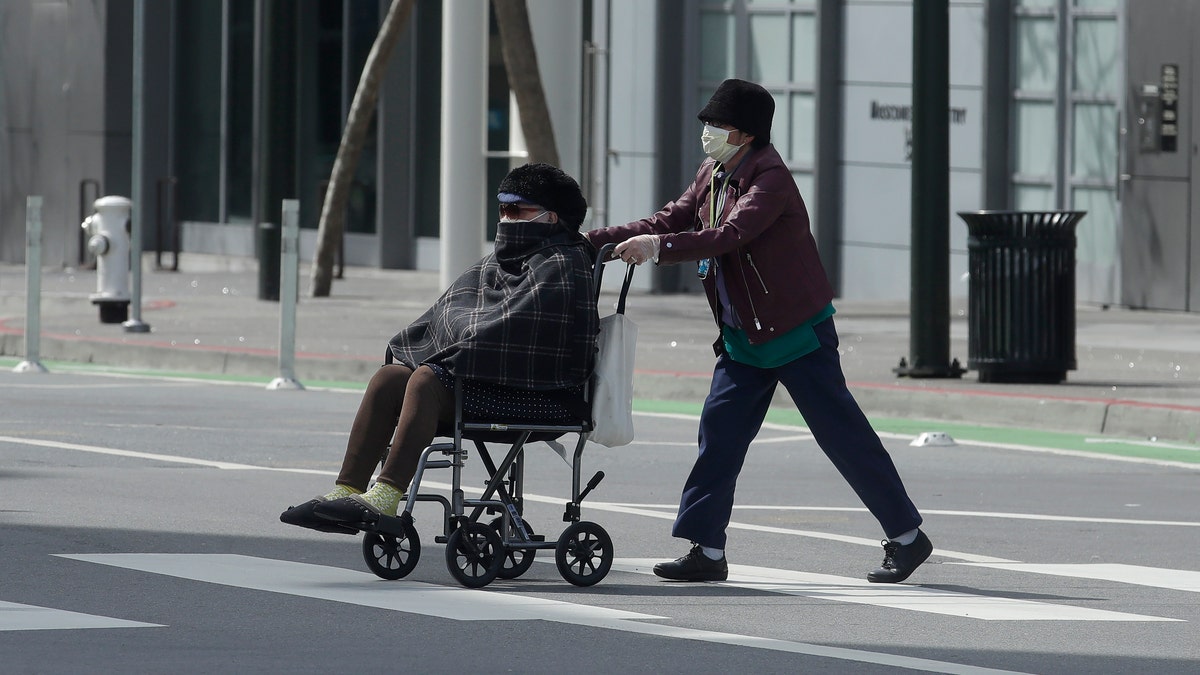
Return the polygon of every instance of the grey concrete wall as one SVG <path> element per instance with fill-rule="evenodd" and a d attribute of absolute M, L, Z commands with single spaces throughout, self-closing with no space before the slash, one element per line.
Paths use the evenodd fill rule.
<path fill-rule="evenodd" d="M 107 0 L 6 0 L 0 4 L 0 232 L 0 262 L 24 262 L 24 227 L 26 195 L 43 195 L 43 263 L 52 266 L 72 266 L 78 261 L 79 185 L 85 178 L 99 179 L 103 172 L 104 37 Z"/>
<path fill-rule="evenodd" d="M 842 95 L 843 110 L 841 296 L 852 299 L 908 299 L 910 283 L 911 229 L 911 166 L 910 162 L 912 83 L 912 4 L 910 0 L 848 0 L 845 4 L 844 80 Z M 951 123 L 950 127 L 951 207 L 948 217 L 951 253 L 951 296 L 966 296 L 966 228 L 954 212 L 983 208 L 983 2 L 951 3 L 950 84 Z"/>

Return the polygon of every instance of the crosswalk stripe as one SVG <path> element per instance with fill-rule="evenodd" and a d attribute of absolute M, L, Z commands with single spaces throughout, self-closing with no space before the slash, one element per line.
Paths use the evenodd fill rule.
<path fill-rule="evenodd" d="M 718 584 L 766 592 L 924 612 L 982 620 L 1001 621 L 1099 621 L 1172 622 L 1180 619 L 1168 618 L 957 592 L 906 584 L 875 584 L 863 580 L 831 575 L 743 565 L 730 565 L 729 579 Z M 651 574 L 655 560 L 626 558 L 614 560 L 613 569 L 628 572 Z"/>
<path fill-rule="evenodd" d="M 544 620 L 653 636 L 700 641 L 940 673 L 983 675 L 1011 672 L 929 659 L 667 625 L 646 621 L 667 619 L 658 616 L 481 589 L 473 590 L 404 580 L 385 582 L 367 573 L 319 565 L 227 554 L 59 554 L 63 558 L 236 587 L 300 596 L 466 621 Z"/>
<path fill-rule="evenodd" d="M 0 601 L 0 631 L 46 630 L 72 629 L 161 627 L 160 624 L 144 623 L 31 605 Z"/>
<path fill-rule="evenodd" d="M 373 574 L 340 568 L 232 554 L 133 554 L 63 554 L 59 557 L 210 583 L 334 601 L 456 620 L 498 621 L 542 619 L 546 620 L 659 619 L 663 617 L 593 606 L 584 606 L 526 596 L 495 593 L 476 593 L 470 589 L 407 581 L 386 584 Z"/>
<path fill-rule="evenodd" d="M 979 567 L 1068 577 L 1110 581 L 1159 588 L 1200 593 L 1200 571 L 1183 570 L 1110 563 L 1086 564 L 1054 564 L 1014 563 L 950 563 Z"/>

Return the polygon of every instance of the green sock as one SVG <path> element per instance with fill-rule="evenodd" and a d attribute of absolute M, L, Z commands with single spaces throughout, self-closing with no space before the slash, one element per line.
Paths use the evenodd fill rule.
<path fill-rule="evenodd" d="M 332 491 L 323 496 L 323 499 L 328 500 L 332 500 L 350 496 L 354 494 L 361 494 L 361 491 L 345 485 L 339 484 Z"/>
<path fill-rule="evenodd" d="M 386 515 L 395 516 L 397 512 L 399 503 L 404 496 L 404 491 L 381 481 L 377 481 L 367 492 L 362 494 L 362 499 L 370 504 Z"/>

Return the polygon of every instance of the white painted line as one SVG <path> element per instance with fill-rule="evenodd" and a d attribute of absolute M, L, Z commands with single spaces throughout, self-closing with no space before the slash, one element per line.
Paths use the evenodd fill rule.
<path fill-rule="evenodd" d="M 823 601 L 846 602 L 990 621 L 1087 621 L 1174 622 L 1180 619 L 1158 617 L 965 593 L 901 584 L 874 584 L 863 580 L 832 575 L 741 565 L 730 565 L 729 580 L 716 584 L 759 591 L 814 598 Z M 651 575 L 654 559 L 616 559 L 611 569 Z"/>
<path fill-rule="evenodd" d="M 635 410 L 633 413 L 635 416 L 695 422 L 698 424 L 700 418 L 698 415 L 679 413 L 663 413 L 639 411 Z M 801 434 L 796 438 L 804 438 L 811 439 L 812 435 L 809 429 L 803 426 L 782 424 L 764 421 L 760 428 L 766 430 L 771 430 L 786 431 Z M 696 445 L 693 441 L 692 446 Z"/>
<path fill-rule="evenodd" d="M 791 435 L 774 437 L 759 437 L 754 439 L 751 445 L 758 446 L 756 445 L 790 442 L 812 440 L 811 434 L 795 434 Z M 640 441 L 635 439 L 630 445 L 635 446 L 670 447 L 677 447 L 696 448 L 696 441 Z"/>
<path fill-rule="evenodd" d="M 144 623 L 50 608 L 0 601 L 0 631 L 84 629 L 161 627 L 160 624 Z"/>
<path fill-rule="evenodd" d="M 1193 463 L 1106 454 L 1046 447 L 967 440 L 958 440 L 959 445 L 1016 450 L 1082 458 L 1143 464 L 1196 470 L 1200 470 L 1200 463 Z M 101 366 L 79 367 L 68 364 L 60 364 L 62 372 L 101 377 L 147 380 L 159 380 L 167 382 L 222 386 L 237 386 L 261 388 L 262 383 L 224 380 L 175 374 L 169 376 L 138 373 L 130 373 L 108 370 Z M 661 413 L 634 410 L 634 416 L 692 421 L 698 422 L 699 415 L 680 413 Z M 764 422 L 761 428 L 811 435 L 808 428 L 801 425 Z M 309 387 L 314 391 L 361 395 L 363 388 L 331 387 Z M 877 431 L 879 438 L 910 441 L 917 437 L 909 434 Z M 1122 443 L 1134 445 L 1147 445 L 1144 441 L 1112 439 L 1100 439 L 1104 443 L 1113 444 Z M 1151 447 L 1168 447 L 1182 449 L 1196 449 L 1191 446 L 1170 445 L 1159 442 L 1150 442 Z M 1084 440 L 1093 443 L 1093 438 Z M 55 386 L 73 386 L 69 385 L 50 385 Z M 36 384 L 27 386 L 45 386 Z"/>
<path fill-rule="evenodd" d="M 581 605 L 520 595 L 489 592 L 410 581 L 386 582 L 369 573 L 339 568 L 231 554 L 132 554 L 63 554 L 59 557 L 203 582 L 352 604 L 463 621 L 545 620 L 572 623 L 600 620 L 659 619 L 663 617 L 587 605 Z"/>
<path fill-rule="evenodd" d="M 336 472 L 282 467 L 268 467 L 187 457 L 183 456 L 149 453 L 97 446 L 6 436 L 0 436 L 0 443 L 8 443 L 55 449 L 76 451 L 97 454 L 170 463 L 192 465 L 227 470 L 254 470 L 323 475 L 336 475 Z"/>
<path fill-rule="evenodd" d="M 46 441 L 0 435 L 0 441 L 19 444 L 165 462 L 204 466 L 226 470 L 253 470 L 335 476 L 337 472 L 281 467 L 267 467 L 151 453 L 147 453 L 94 446 L 53 441 Z M 878 548 L 880 539 L 847 536 L 821 532 L 730 522 L 728 528 L 766 533 L 805 537 Z M 589 510 L 613 512 L 674 521 L 674 514 L 658 511 L 589 501 L 586 506 Z M 1016 562 L 1006 559 L 938 548 L 935 553 L 940 556 L 971 562 Z M 567 499 L 527 493 L 523 497 L 528 501 L 562 505 Z M 426 490 L 440 489 L 446 491 L 452 489 L 449 484 L 426 480 L 421 487 Z M 480 494 L 480 489 L 464 488 L 467 493 Z"/>
<path fill-rule="evenodd" d="M 825 540 L 874 548 L 882 552 L 880 538 L 866 538 L 834 534 L 825 532 L 768 526 L 731 521 L 726 528 L 772 534 L 777 534 Z M 675 513 L 600 502 L 587 501 L 585 506 L 588 510 L 613 512 L 674 521 Z M 1007 559 L 940 548 L 935 548 L 934 555 L 970 562 L 993 563 L 1016 562 Z M 564 500 L 560 498 L 548 498 L 526 493 L 524 498 L 529 501 L 563 504 Z M 450 486 L 438 484 L 438 488 L 447 488 Z M 431 486 L 427 480 L 426 485 Z"/>
<path fill-rule="evenodd" d="M 1200 593 L 1200 571 L 1160 568 L 1123 564 L 1102 563 L 1098 564 L 1044 564 L 1011 562 L 1013 563 L 954 563 L 988 568 L 1076 578 L 1100 580 L 1167 589 Z"/>
<path fill-rule="evenodd" d="M 181 456 L 157 454 L 87 445 L 7 436 L 0 436 L 0 442 L 19 444 L 55 449 L 76 451 L 129 458 L 141 459 L 171 463 L 195 465 L 221 469 L 260 469 L 257 466 L 185 457 Z"/>
<path fill-rule="evenodd" d="M 0 435 L 0 443 L 10 443 L 172 463 L 203 466 L 226 470 L 249 470 L 334 476 L 337 472 L 320 470 L 283 467 L 269 467 L 152 453 L 148 453 L 96 446 Z M 805 537 L 878 548 L 880 539 L 831 534 L 824 532 L 775 527 L 730 521 L 729 528 L 763 533 Z M 613 512 L 665 520 L 674 520 L 675 514 L 655 509 L 676 509 L 676 505 L 632 505 L 587 501 L 588 510 Z M 996 514 L 991 517 L 1002 517 L 1053 520 L 1060 519 L 1066 522 L 1080 522 L 1126 524 L 1146 524 L 1196 526 L 1192 523 L 1171 521 L 1128 521 L 1121 519 L 1096 519 L 1020 514 Z M 1018 561 L 996 557 L 939 548 L 935 548 L 935 555 L 972 563 L 1014 563 Z M 567 502 L 566 498 L 526 493 L 524 497 L 528 501 L 561 505 Z M 450 491 L 450 484 L 427 480 L 423 484 L 423 489 Z M 928 514 L 968 515 L 976 512 L 944 511 L 927 511 Z M 834 509 L 843 507 L 766 507 L 771 508 L 818 509 Z M 464 488 L 467 493 L 480 494 L 480 490 Z M 856 510 L 847 506 L 845 510 Z"/>
<path fill-rule="evenodd" d="M 1071 457 L 1083 459 L 1113 461 L 1167 467 L 1188 469 L 1194 471 L 1200 471 L 1200 463 L 1195 463 L 1147 458 L 1125 456 L 1093 452 L 1017 444 L 978 441 L 970 440 L 958 440 L 959 446 L 972 446 L 990 449 L 1004 449 Z"/>
<path fill-rule="evenodd" d="M 1195 471 L 1200 470 L 1200 463 L 1193 463 L 1149 458 L 1131 457 L 1083 451 L 1029 445 L 958 439 L 957 443 L 961 446 L 971 446 L 992 449 L 1003 449 L 1074 457 L 1084 459 L 1114 461 L 1168 467 L 1189 469 Z M 670 419 L 699 421 L 699 416 L 680 413 L 653 413 L 634 411 L 635 415 Z M 764 423 L 762 428 L 801 433 L 809 432 L 808 427 L 792 424 Z M 877 431 L 877 435 L 882 439 L 888 439 L 910 441 L 917 437 L 911 434 L 896 433 Z M 1124 441 L 1113 440 L 1108 442 L 1114 444 Z M 1161 443 L 1156 447 L 1163 447 Z"/>
<path fill-rule="evenodd" d="M 1084 442 L 1088 444 L 1107 445 L 1130 445 L 1143 447 L 1184 450 L 1191 451 L 1200 451 L 1200 447 L 1193 445 L 1177 444 L 1154 440 L 1117 440 L 1106 438 L 1090 438 L 1084 438 Z"/>
<path fill-rule="evenodd" d="M 408 581 L 382 581 L 370 574 L 338 568 L 236 555 L 212 554 L 91 554 L 60 557 L 211 583 L 466 621 L 543 620 L 676 639 L 686 639 L 933 672 L 975 675 L 1011 672 L 927 659 L 649 623 L 644 622 L 664 617 L 485 590 L 474 590 Z"/>
<path fill-rule="evenodd" d="M 1200 522 L 1091 517 L 1005 512 L 992 512 L 921 509 L 922 515 L 933 515 L 1058 522 L 1105 524 L 1122 524 L 1144 526 L 1161 526 L 1200 527 Z M 734 505 L 734 510 L 790 511 L 868 513 L 867 509 L 860 507 L 793 506 L 786 505 Z M 678 508 L 678 504 L 622 503 L 608 503 L 608 505 L 647 509 L 661 509 L 674 511 Z"/>

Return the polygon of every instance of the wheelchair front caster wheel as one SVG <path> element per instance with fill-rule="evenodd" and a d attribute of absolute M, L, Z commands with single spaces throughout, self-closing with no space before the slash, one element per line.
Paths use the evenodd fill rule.
<path fill-rule="evenodd" d="M 399 537 L 375 532 L 365 532 L 362 547 L 364 559 L 369 569 L 380 578 L 394 580 L 407 576 L 416 566 L 420 556 L 420 542 L 416 531 L 410 523 L 404 523 L 404 535 Z"/>
<path fill-rule="evenodd" d="M 535 559 L 536 549 L 506 549 L 502 551 L 504 559 L 498 577 L 504 579 L 515 579 L 524 574 L 532 565 Z M 500 516 L 492 520 L 489 526 L 503 538 L 504 517 Z M 534 532 L 529 523 L 522 518 L 521 522 L 527 535 L 533 536 Z M 510 541 L 520 538 L 515 523 L 510 532 Z"/>
<path fill-rule="evenodd" d="M 614 557 L 611 537 L 601 526 L 592 522 L 582 521 L 570 525 L 562 534 L 558 540 L 556 548 L 556 563 L 561 576 L 567 581 L 577 586 L 591 586 L 602 580 L 610 570 Z"/>
<path fill-rule="evenodd" d="M 477 522 L 470 522 L 453 531 L 447 541 L 445 552 L 448 571 L 464 586 L 470 588 L 479 588 L 487 585 L 496 578 L 505 560 L 503 546 L 499 536 L 492 528 Z"/>

